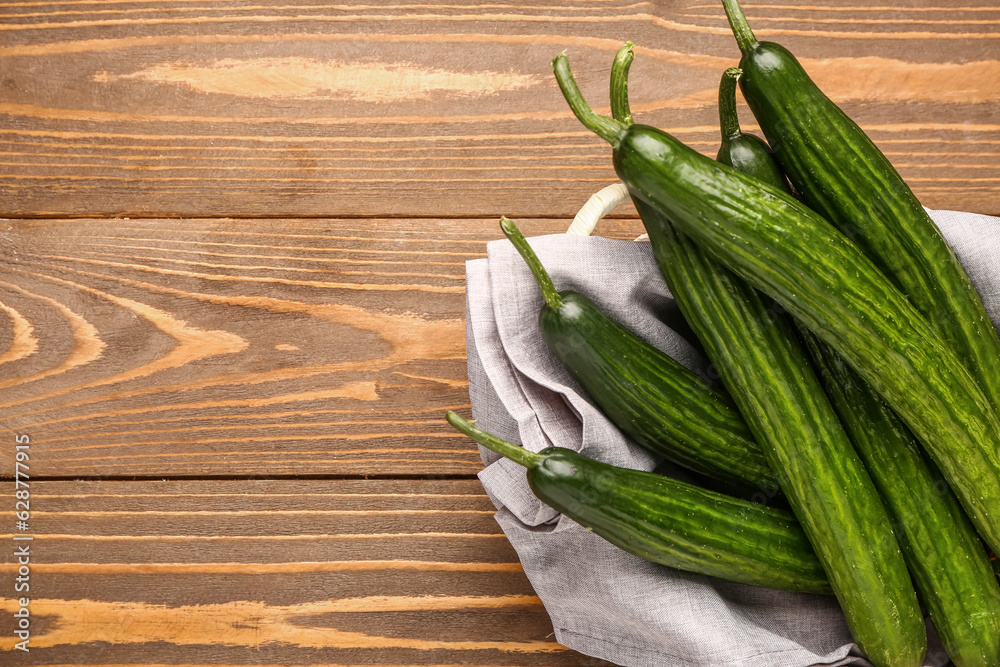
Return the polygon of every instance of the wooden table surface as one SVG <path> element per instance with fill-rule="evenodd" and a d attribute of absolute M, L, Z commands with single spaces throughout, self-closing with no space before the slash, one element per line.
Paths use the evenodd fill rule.
<path fill-rule="evenodd" d="M 598 0 L 401 3 L 245 2 L 213 0 L 0 1 L 0 422 L 1 649 L 4 664 L 607 665 L 555 644 L 552 625 L 497 524 L 476 475 L 482 466 L 475 446 L 442 422 L 446 408 L 470 414 L 465 355 L 464 261 L 483 256 L 501 213 L 518 219 L 527 235 L 560 232 L 590 193 L 614 181 L 609 148 L 573 120 L 550 75 L 550 59 L 566 48 L 586 96 L 604 107 L 611 57 L 627 38 L 637 44 L 631 89 L 636 119 L 666 128 L 708 155 L 717 150 L 716 87 L 721 71 L 739 60 L 719 2 Z M 871 134 L 927 206 L 999 214 L 1000 203 L 1000 10 L 989 0 L 949 3 L 918 0 L 867 7 L 855 0 L 825 0 L 804 7 L 763 0 L 745 5 L 757 35 L 789 45 L 827 93 Z M 30 519 L 22 531 L 15 524 L 16 438 L 29 437 Z M 17 597 L 30 596 L 30 652 L 15 650 Z M 628 239 L 642 228 L 625 208 L 599 232 Z M 16 545 L 30 544 L 30 593 L 17 593 Z"/>

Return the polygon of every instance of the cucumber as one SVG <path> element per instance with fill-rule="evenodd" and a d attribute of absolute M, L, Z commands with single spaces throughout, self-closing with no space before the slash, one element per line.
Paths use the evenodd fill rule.
<path fill-rule="evenodd" d="M 975 531 L 943 477 L 927 458 L 911 433 L 886 404 L 832 349 L 803 327 L 797 329 L 833 405 L 895 523 L 896 536 L 918 592 L 948 654 L 957 667 L 987 667 L 1000 664 L 1000 590 L 985 551 Z M 742 143 L 739 160 L 724 162 L 779 188 L 787 189 L 787 182 L 767 145 L 759 141 Z M 731 69 L 724 75 L 720 93 L 720 113 L 724 136 L 743 137 L 736 114 L 734 101 L 736 73 Z"/>
<path fill-rule="evenodd" d="M 624 433 L 634 441 L 676 463 L 766 501 L 779 493 L 779 482 L 732 401 L 725 393 L 713 389 L 694 373 L 666 354 L 623 327 L 603 312 L 587 297 L 575 291 L 557 291 L 548 274 L 524 237 L 510 219 L 501 218 L 501 229 L 527 263 L 540 287 L 545 303 L 539 312 L 539 327 L 547 344 L 600 410 Z"/>
<path fill-rule="evenodd" d="M 533 493 L 543 502 L 627 552 L 656 563 L 732 581 L 782 590 L 823 594 L 832 592 L 823 569 L 795 518 L 784 510 L 741 500 L 653 473 L 626 469 L 602 463 L 566 448 L 550 447 L 536 454 L 482 431 L 456 413 L 447 412 L 448 423 L 478 443 L 526 467 L 528 480 Z"/>
<path fill-rule="evenodd" d="M 792 54 L 779 44 L 756 41 L 737 0 L 722 0 L 742 55 L 740 66 L 743 71 L 740 84 L 746 100 L 783 169 L 804 202 L 850 237 L 912 302 L 972 374 L 995 411 L 1000 413 L 1000 340 L 980 298 L 948 243 L 896 170 L 865 133 L 816 86 Z"/>
<path fill-rule="evenodd" d="M 939 471 L 928 460 L 908 429 L 872 389 L 830 348 L 808 331 L 802 330 L 802 335 L 829 395 L 896 524 L 896 535 L 918 591 L 945 649 L 957 667 L 994 667 L 1000 664 L 1000 590 L 985 550 L 975 530 Z"/>
<path fill-rule="evenodd" d="M 613 144 L 615 172 L 638 197 L 669 216 L 670 223 L 713 256 L 774 300 L 833 348 L 886 400 L 928 451 L 958 497 L 981 536 L 995 552 L 1000 550 L 1000 423 L 969 371 L 909 302 L 854 243 L 811 209 L 779 190 L 697 153 L 666 133 L 647 126 L 626 125 L 592 112 L 573 83 L 563 56 L 554 62 L 570 106 L 586 126 Z"/>
<path fill-rule="evenodd" d="M 779 471 L 785 495 L 823 565 L 855 639 L 874 664 L 882 666 L 920 666 L 926 650 L 926 635 L 919 604 L 887 514 L 873 484 L 851 444 L 798 339 L 793 324 L 781 309 L 680 232 L 669 217 L 656 210 L 641 196 L 632 197 L 649 236 L 658 265 L 670 289 L 775 470 Z M 627 68 L 628 60 L 616 60 L 615 68 Z M 615 105 L 616 119 L 629 115 Z M 612 100 L 622 100 L 624 95 L 613 95 Z"/>
<path fill-rule="evenodd" d="M 756 136 L 743 133 L 737 115 L 735 94 L 737 83 L 742 74 L 740 68 L 729 68 L 724 72 L 720 82 L 718 102 L 722 140 L 716 159 L 717 161 L 786 191 L 791 193 L 785 176 L 766 143 Z M 625 123 L 624 117 L 614 116 Z"/>

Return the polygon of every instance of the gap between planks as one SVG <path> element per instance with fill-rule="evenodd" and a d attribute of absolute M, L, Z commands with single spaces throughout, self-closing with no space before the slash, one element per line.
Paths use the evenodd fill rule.
<path fill-rule="evenodd" d="M 298 474 L 276 475 L 215 475 L 211 474 L 201 475 L 194 474 L 184 475 L 56 475 L 47 476 L 39 475 L 31 478 L 31 482 L 83 482 L 90 481 L 97 482 L 192 481 L 368 481 L 470 481 L 479 479 L 476 474 L 466 473 L 449 474 Z M 14 482 L 14 476 L 0 476 L 0 483 L 6 482 L 10 483 Z"/>
<path fill-rule="evenodd" d="M 99 214 L 95 215 L 54 213 L 41 213 L 33 215 L 10 215 L 0 214 L 0 219 L 11 221 L 24 220 L 58 220 L 81 219 L 117 221 L 184 220 L 233 220 L 237 219 L 254 220 L 307 220 L 311 221 L 332 219 L 343 220 L 488 220 L 499 219 L 500 216 L 456 214 L 424 215 L 391 214 L 379 215 L 335 214 L 337 213 L 291 216 L 278 214 L 274 215 L 263 214 L 257 215 L 232 214 L 194 215 L 166 214 L 135 216 Z M 518 219 L 531 220 L 572 220 L 573 216 L 560 215 L 529 214 L 517 215 Z M 623 220 L 639 220 L 636 215 L 610 213 L 604 219 Z"/>

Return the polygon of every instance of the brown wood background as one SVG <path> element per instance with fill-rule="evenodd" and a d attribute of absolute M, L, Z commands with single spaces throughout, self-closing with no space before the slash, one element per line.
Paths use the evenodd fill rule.
<path fill-rule="evenodd" d="M 374 3 L 67 0 L 0 2 L 0 345 L 0 538 L 12 546 L 14 437 L 31 436 L 32 634 L 30 653 L 9 653 L 3 664 L 604 665 L 555 644 L 550 623 L 499 528 L 475 475 L 482 465 L 474 446 L 442 423 L 446 408 L 469 413 L 464 340 L 464 262 L 483 255 L 501 213 L 516 217 L 527 235 L 560 232 L 590 193 L 613 181 L 609 149 L 572 119 L 550 75 L 551 57 L 566 48 L 586 96 L 604 107 L 611 57 L 627 38 L 637 43 L 631 90 L 636 119 L 668 129 L 709 155 L 717 149 L 715 97 L 719 74 L 739 59 L 720 4 L 706 0 L 655 2 L 606 0 Z M 928 206 L 1000 214 L 1000 11 L 987 0 L 953 3 L 917 0 L 876 7 L 848 0 L 826 0 L 821 4 L 746 3 L 758 37 L 780 41 L 797 53 L 822 88 L 868 131 Z M 7 547 L 0 578 L 0 650 L 11 651 L 15 564 Z M 600 233 L 629 239 L 641 228 L 625 208 Z"/>

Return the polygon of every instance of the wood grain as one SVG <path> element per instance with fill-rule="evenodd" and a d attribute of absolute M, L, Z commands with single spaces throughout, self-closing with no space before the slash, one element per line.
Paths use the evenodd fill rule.
<path fill-rule="evenodd" d="M 720 70 L 736 63 L 738 54 L 719 2 L 687 1 L 575 0 L 554 5 L 528 2 L 423 3 L 233 3 L 214 1 L 166 0 L 136 3 L 0 3 L 0 210 L 12 216 L 490 216 L 570 216 L 592 191 L 613 181 L 608 148 L 572 119 L 552 80 L 549 62 L 566 48 L 588 98 L 604 106 L 612 54 L 628 38 L 638 44 L 632 90 L 637 119 L 664 127 L 709 155 L 717 150 L 715 92 Z M 850 0 L 803 5 L 748 1 L 746 10 L 760 38 L 780 40 L 797 54 L 822 87 L 869 131 L 927 206 L 997 213 L 1000 163 L 1000 10 L 989 2 L 964 2 L 956 7 L 924 0 L 911 7 L 863 6 Z"/>
<path fill-rule="evenodd" d="M 29 654 L 17 654 L 16 665 L 53 664 L 72 656 L 74 664 L 130 662 L 174 663 L 385 665 L 606 665 L 568 650 L 552 641 L 552 626 L 492 515 L 494 509 L 476 480 L 463 481 L 217 482 L 40 482 L 32 485 L 30 604 L 32 631 Z M 5 590 L 0 599 L 0 651 L 12 650 L 14 601 Z M 0 569 L 7 581 L 16 565 L 6 556 Z M 8 498 L 13 485 L 5 482 L 0 490 Z"/>
<path fill-rule="evenodd" d="M 482 466 L 476 447 L 442 421 L 446 409 L 468 409 L 465 349 L 464 262 L 485 255 L 485 242 L 501 236 L 496 220 L 120 220 L 109 226 L 89 220 L 21 221 L 10 223 L 2 235 L 4 270 L 0 285 L 0 432 L 29 434 L 43 475 L 262 475 L 475 474 Z M 601 233 L 632 239 L 641 230 L 638 222 L 623 220 L 603 223 Z M 564 232 L 566 221 L 526 220 L 527 234 Z M 0 441 L 0 474 L 13 474 L 13 435 Z"/>

